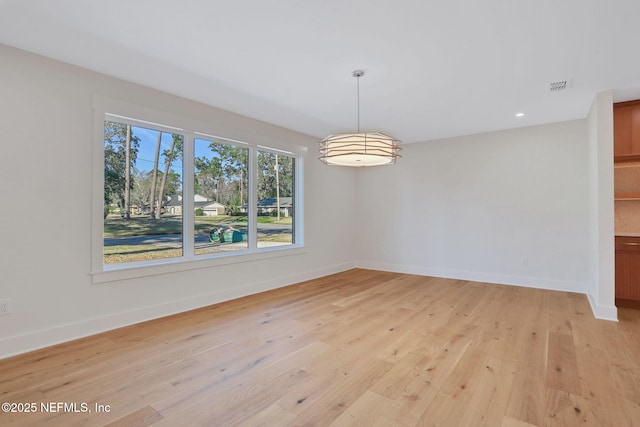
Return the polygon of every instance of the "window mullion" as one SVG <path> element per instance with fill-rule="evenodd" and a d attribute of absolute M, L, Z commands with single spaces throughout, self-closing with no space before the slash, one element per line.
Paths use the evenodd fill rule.
<path fill-rule="evenodd" d="M 255 252 L 257 249 L 257 149 L 253 146 L 249 146 L 249 158 L 248 185 L 249 189 L 248 194 L 248 234 L 249 246 L 248 248 L 250 252 Z"/>
<path fill-rule="evenodd" d="M 294 245 L 298 245 L 302 244 L 302 235 L 297 232 L 301 230 L 302 216 L 301 202 L 303 194 L 298 183 L 302 182 L 301 176 L 302 166 L 301 156 L 296 156 L 294 159 L 293 184 L 293 217 L 292 242 Z"/>
<path fill-rule="evenodd" d="M 182 178 L 183 192 L 183 258 L 194 258 L 194 240 L 195 232 L 194 227 L 195 223 L 194 192 L 194 135 L 190 133 L 186 133 L 183 151 L 183 176 Z"/>

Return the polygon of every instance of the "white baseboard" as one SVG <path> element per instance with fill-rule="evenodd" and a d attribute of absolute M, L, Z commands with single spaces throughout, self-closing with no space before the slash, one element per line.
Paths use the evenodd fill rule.
<path fill-rule="evenodd" d="M 344 263 L 280 277 L 222 290 L 156 305 L 96 318 L 88 319 L 64 325 L 60 325 L 21 335 L 5 338 L 0 341 L 0 360 L 5 358 L 35 350 L 126 326 L 199 308 L 269 290 L 274 289 L 340 272 L 354 268 L 354 263 Z"/>
<path fill-rule="evenodd" d="M 599 305 L 595 302 L 595 298 L 589 293 L 586 293 L 593 312 L 594 316 L 599 319 L 613 321 L 618 321 L 617 310 L 617 306 L 605 306 Z"/>

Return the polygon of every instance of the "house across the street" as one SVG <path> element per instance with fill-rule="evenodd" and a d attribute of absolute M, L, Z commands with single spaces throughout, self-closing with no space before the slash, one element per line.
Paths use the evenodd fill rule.
<path fill-rule="evenodd" d="M 266 214 L 276 212 L 278 208 L 278 198 L 266 198 L 258 200 L 257 207 L 257 214 Z M 279 197 L 279 206 L 282 216 L 288 217 L 292 215 L 293 203 L 293 197 Z M 247 204 L 243 204 L 240 208 L 241 212 L 248 212 Z"/>
<path fill-rule="evenodd" d="M 201 209 L 202 209 L 205 216 L 213 216 L 224 215 L 225 213 L 225 206 L 217 202 L 208 202 L 208 204 L 202 206 Z"/>
<path fill-rule="evenodd" d="M 206 216 L 219 215 L 224 215 L 224 206 L 206 197 L 196 194 L 194 196 L 194 209 L 201 209 L 205 210 L 205 207 L 209 206 L 213 206 L 210 210 L 209 214 L 205 213 Z M 168 200 L 163 205 L 167 214 L 176 215 L 182 214 L 182 195 L 178 194 L 168 196 Z"/>

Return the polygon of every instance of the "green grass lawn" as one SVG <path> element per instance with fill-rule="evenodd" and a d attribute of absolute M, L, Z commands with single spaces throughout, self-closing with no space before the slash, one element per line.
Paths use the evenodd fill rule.
<path fill-rule="evenodd" d="M 104 264 L 140 261 L 178 257 L 182 256 L 182 249 L 168 246 L 140 245 L 118 245 L 114 246 L 108 246 L 104 248 L 104 255 L 103 260 Z"/>

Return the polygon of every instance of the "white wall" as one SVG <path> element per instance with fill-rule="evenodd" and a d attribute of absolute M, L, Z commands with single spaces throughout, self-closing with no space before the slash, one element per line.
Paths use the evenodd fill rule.
<path fill-rule="evenodd" d="M 589 267 L 589 183 L 587 125 L 586 120 L 572 121 L 454 138 L 404 146 L 403 157 L 395 166 L 364 170 L 357 175 L 359 266 L 428 275 L 572 291 L 586 293 Z"/>
<path fill-rule="evenodd" d="M 588 117 L 589 165 L 590 176 L 589 189 L 590 239 L 589 246 L 590 268 L 589 281 L 587 293 L 596 317 L 613 320 L 617 320 L 617 309 L 615 305 L 615 260 L 614 219 L 615 215 L 614 202 L 613 141 L 613 95 L 610 90 L 596 95 L 591 107 Z"/>
<path fill-rule="evenodd" d="M 0 170 L 0 198 L 3 202 L 0 223 L 0 299 L 11 299 L 12 314 L 0 317 L 0 358 L 108 329 L 340 271 L 351 267 L 355 248 L 353 244 L 355 181 L 353 170 L 328 168 L 315 159 L 316 140 L 307 136 L 143 87 L 0 45 L 0 127 L 2 131 L 2 158 Z M 215 124 L 221 136 L 274 145 L 281 141 L 310 147 L 305 167 L 305 253 L 290 256 L 102 284 L 92 284 L 90 274 L 92 120 L 91 97 L 95 94 L 170 112 Z"/>

